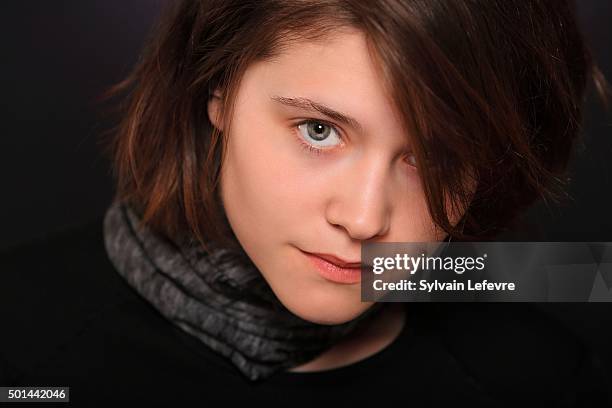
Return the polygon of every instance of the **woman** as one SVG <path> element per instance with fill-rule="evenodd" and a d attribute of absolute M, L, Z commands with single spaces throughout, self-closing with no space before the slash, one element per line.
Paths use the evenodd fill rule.
<path fill-rule="evenodd" d="M 14 333 L 2 339 L 3 384 L 71 386 L 71 401 L 87 403 L 121 401 L 148 403 L 306 401 L 401 401 L 431 404 L 460 401 L 482 406 L 537 402 L 557 406 L 603 403 L 607 397 L 598 360 L 574 337 L 527 305 L 407 304 L 360 302 L 358 278 L 360 243 L 493 239 L 537 199 L 556 199 L 563 186 L 563 173 L 580 125 L 584 90 L 589 76 L 604 86 L 583 43 L 570 4 L 557 1 L 427 1 L 275 0 L 251 1 L 178 1 L 169 8 L 133 73 L 108 94 L 125 96 L 121 123 L 108 139 L 118 193 L 103 220 L 6 254 L 2 297 L 9 300 L 5 318 Z M 31 285 L 41 292 L 22 298 Z"/>

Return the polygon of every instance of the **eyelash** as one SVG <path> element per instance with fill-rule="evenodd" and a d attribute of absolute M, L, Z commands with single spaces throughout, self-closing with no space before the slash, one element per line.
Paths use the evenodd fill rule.
<path fill-rule="evenodd" d="M 324 149 L 315 147 L 307 142 L 299 135 L 299 131 L 298 127 L 304 124 L 313 122 L 329 126 L 332 130 L 336 132 L 341 139 L 344 140 L 344 137 L 341 131 L 334 125 L 326 121 L 318 119 L 307 119 L 299 122 L 293 125 L 294 133 L 298 140 L 299 144 L 301 148 L 309 153 L 313 154 L 318 155 L 324 154 L 326 150 L 332 150 L 330 149 Z M 415 165 L 407 163 L 409 167 L 416 169 Z"/>

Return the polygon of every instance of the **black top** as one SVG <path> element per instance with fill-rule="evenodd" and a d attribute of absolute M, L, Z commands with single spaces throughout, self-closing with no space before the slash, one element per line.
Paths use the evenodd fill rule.
<path fill-rule="evenodd" d="M 0 259 L 0 386 L 70 386 L 70 405 L 104 405 L 119 401 L 153 405 L 189 403 L 234 402 L 253 404 L 264 401 L 285 402 L 289 404 L 344 402 L 402 402 L 420 406 L 466 402 L 474 406 L 501 406 L 540 402 L 548 406 L 612 406 L 599 361 L 569 330 L 537 311 L 533 305 L 522 303 L 406 303 L 407 320 L 401 335 L 385 349 L 352 365 L 324 371 L 300 373 L 283 372 L 259 383 L 250 383 L 229 362 L 168 320 L 124 281 L 107 258 L 103 242 L 102 217 L 94 222 L 47 236 L 4 252 Z"/>

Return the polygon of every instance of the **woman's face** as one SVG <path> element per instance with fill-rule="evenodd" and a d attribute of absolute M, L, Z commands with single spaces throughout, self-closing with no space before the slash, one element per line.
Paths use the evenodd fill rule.
<path fill-rule="evenodd" d="M 321 275 L 305 252 L 333 255 L 349 262 L 360 261 L 361 243 L 366 240 L 379 242 L 438 241 L 446 235 L 435 229 L 426 206 L 423 189 L 412 161 L 406 130 L 399 119 L 370 56 L 363 35 L 356 30 L 336 34 L 324 42 L 305 42 L 291 46 L 277 60 L 254 63 L 246 72 L 239 88 L 229 136 L 226 160 L 221 171 L 220 190 L 228 220 L 238 240 L 280 300 L 291 312 L 307 320 L 322 324 L 338 324 L 353 319 L 373 304 L 360 301 L 360 284 L 335 281 Z M 215 126 L 223 127 L 216 119 L 220 108 L 219 99 L 212 99 L 209 105 L 209 115 Z"/>

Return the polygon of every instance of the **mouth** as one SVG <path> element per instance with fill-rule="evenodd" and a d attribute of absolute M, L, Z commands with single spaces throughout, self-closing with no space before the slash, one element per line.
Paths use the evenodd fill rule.
<path fill-rule="evenodd" d="M 360 283 L 361 279 L 361 262 L 349 262 L 330 254 L 324 254 L 312 253 L 301 251 L 308 259 L 316 271 L 324 278 L 335 283 L 350 284 Z"/>

